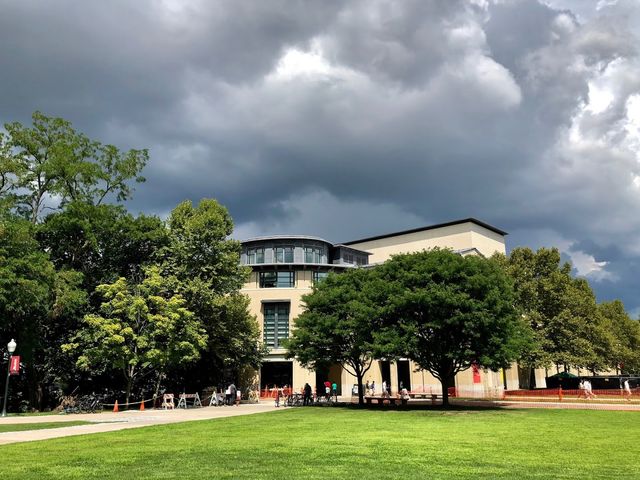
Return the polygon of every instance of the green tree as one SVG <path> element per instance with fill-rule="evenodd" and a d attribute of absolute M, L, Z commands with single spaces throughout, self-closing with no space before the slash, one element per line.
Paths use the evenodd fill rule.
<path fill-rule="evenodd" d="M 474 362 L 483 367 L 495 370 L 508 367 L 520 354 L 529 337 L 527 330 L 513 306 L 514 299 L 512 283 L 495 261 L 476 256 L 463 257 L 448 250 L 436 249 L 419 253 L 398 255 L 376 269 L 378 274 L 391 288 L 388 305 L 385 309 L 386 325 L 383 331 L 389 349 L 397 357 L 408 356 L 442 383 L 443 405 L 448 405 L 448 387 L 452 386 L 456 374 L 471 367 Z"/>
<path fill-rule="evenodd" d="M 0 179 L 5 193 L 13 196 L 17 210 L 33 223 L 37 222 L 45 208 L 54 208 L 69 201 L 81 201 L 98 205 L 111 196 L 120 201 L 128 199 L 132 191 L 130 181 L 145 181 L 140 172 L 148 160 L 148 152 L 144 150 L 130 150 L 122 153 L 116 146 L 101 144 L 74 130 L 70 122 L 60 118 L 50 117 L 36 111 L 32 116 L 33 127 L 26 127 L 17 122 L 4 124 L 8 135 L 6 140 L 0 139 Z"/>
<path fill-rule="evenodd" d="M 289 359 L 294 357 L 304 366 L 311 369 L 317 369 L 330 364 L 339 364 L 358 380 L 359 404 L 363 405 L 363 378 L 371 366 L 376 350 L 376 328 L 379 324 L 382 300 L 383 286 L 373 270 L 353 269 L 340 274 L 331 274 L 314 288 L 313 292 L 302 297 L 306 310 L 295 319 L 295 326 L 289 339 L 285 343 Z"/>
<path fill-rule="evenodd" d="M 114 370 L 120 371 L 126 382 L 126 400 L 128 404 L 135 381 L 141 376 L 156 373 L 159 383 L 167 368 L 173 365 L 192 362 L 198 359 L 201 351 L 206 345 L 206 335 L 200 324 L 186 307 L 184 299 L 179 295 L 175 295 L 166 287 L 173 282 L 161 275 L 158 268 L 152 267 L 145 270 L 145 277 L 140 284 L 132 284 L 122 277 L 112 284 L 100 285 L 97 289 L 104 299 L 99 314 L 89 314 L 84 317 L 82 327 L 74 336 L 71 342 L 63 346 L 64 351 L 77 356 L 77 366 L 82 369 L 95 371 Z"/>
<path fill-rule="evenodd" d="M 42 409 L 46 402 L 56 395 L 56 382 L 62 373 L 62 364 L 56 361 L 60 345 L 68 334 L 68 330 L 79 310 L 85 307 L 86 296 L 79 286 L 82 276 L 77 272 L 69 270 L 56 271 L 47 254 L 43 252 L 34 237 L 34 226 L 25 220 L 8 215 L 0 216 L 0 338 L 15 338 L 26 367 L 24 384 L 30 405 L 33 409 Z"/>
<path fill-rule="evenodd" d="M 513 281 L 516 297 L 515 305 L 534 333 L 535 346 L 522 356 L 519 362 L 529 368 L 555 366 L 558 370 L 562 366 L 565 370 L 569 367 L 587 368 L 593 371 L 603 368 L 606 362 L 606 352 L 610 350 L 612 338 L 598 313 L 595 297 L 587 281 L 571 277 L 571 264 L 561 261 L 560 252 L 554 248 L 550 249 L 542 248 L 535 252 L 525 246 L 513 250 L 508 258 L 500 255 L 496 258 Z"/>
<path fill-rule="evenodd" d="M 120 206 L 106 204 L 94 205 L 81 202 L 70 202 L 63 211 L 48 215 L 42 224 L 38 225 L 37 237 L 44 249 L 48 252 L 57 269 L 70 268 L 81 272 L 84 276 L 83 288 L 92 293 L 97 285 L 112 282 L 121 276 L 129 279 L 138 278 L 142 267 L 154 263 L 157 252 L 168 244 L 168 233 L 165 225 L 158 217 L 141 215 L 134 217 Z"/>
<path fill-rule="evenodd" d="M 265 352 L 260 343 L 260 333 L 256 318 L 248 312 L 248 299 L 239 293 L 249 273 L 248 269 L 240 265 L 240 243 L 229 238 L 233 230 L 233 222 L 227 210 L 213 199 L 202 199 L 196 207 L 189 201 L 182 202 L 172 212 L 168 221 L 169 231 L 169 243 L 160 253 L 163 271 L 177 279 L 176 291 L 183 295 L 189 308 L 208 333 L 209 343 L 200 363 L 211 373 L 227 371 L 236 376 L 239 369 L 245 365 L 258 366 Z"/>
<path fill-rule="evenodd" d="M 640 373 L 640 322 L 629 317 L 621 301 L 617 300 L 610 302 L 604 302 L 598 305 L 599 313 L 605 323 L 607 329 L 613 337 L 611 348 L 607 353 L 607 365 L 609 368 L 618 369 L 624 374 L 635 374 Z"/>

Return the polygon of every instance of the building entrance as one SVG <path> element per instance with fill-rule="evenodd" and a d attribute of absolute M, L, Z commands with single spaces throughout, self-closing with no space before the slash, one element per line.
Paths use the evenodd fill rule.
<path fill-rule="evenodd" d="M 411 378 L 409 360 L 400 360 L 396 362 L 397 368 L 398 383 L 397 384 L 399 390 L 401 385 L 409 391 L 411 391 Z"/>
<path fill-rule="evenodd" d="M 316 369 L 316 391 L 318 396 L 325 396 L 325 387 L 324 382 L 328 381 L 332 384 L 337 383 L 337 394 L 342 396 L 342 387 L 341 383 L 342 369 L 341 365 L 332 365 L 329 367 L 320 368 Z"/>
<path fill-rule="evenodd" d="M 273 388 L 273 386 L 282 387 L 286 385 L 291 386 L 293 377 L 293 362 L 264 362 L 261 368 L 260 379 L 261 389 L 268 388 Z"/>

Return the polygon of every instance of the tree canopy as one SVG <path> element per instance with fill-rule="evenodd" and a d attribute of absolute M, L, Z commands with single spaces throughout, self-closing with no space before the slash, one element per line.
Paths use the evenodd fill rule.
<path fill-rule="evenodd" d="M 529 339 L 528 330 L 515 311 L 512 283 L 496 262 L 477 256 L 464 257 L 447 250 L 436 249 L 412 254 L 397 255 L 376 270 L 390 289 L 389 305 L 385 308 L 384 337 L 387 351 L 397 357 L 409 357 L 442 383 L 444 404 L 448 405 L 448 387 L 452 385 L 456 374 L 471 367 L 474 362 L 483 367 L 495 370 L 508 367 L 517 358 Z"/>
<path fill-rule="evenodd" d="M 313 292 L 303 297 L 305 311 L 297 317 L 291 337 L 285 343 L 290 358 L 294 357 L 305 367 L 315 369 L 332 364 L 339 364 L 358 380 L 359 403 L 363 405 L 363 377 L 370 368 L 376 353 L 376 329 L 380 324 L 383 288 L 380 281 L 373 270 L 352 269 L 340 274 L 332 274 L 315 286 Z"/>
<path fill-rule="evenodd" d="M 81 329 L 77 331 L 70 343 L 63 345 L 63 350 L 77 355 L 77 366 L 84 370 L 112 369 L 120 371 L 126 381 L 126 400 L 127 404 L 135 380 L 142 375 L 155 373 L 160 382 L 170 364 L 176 365 L 195 361 L 206 344 L 206 334 L 201 325 L 187 308 L 185 300 L 166 287 L 171 281 L 162 277 L 157 267 L 151 267 L 145 270 L 145 277 L 140 284 L 132 284 L 122 277 L 113 283 L 98 286 L 97 291 L 104 299 L 98 313 L 85 314 Z"/>
<path fill-rule="evenodd" d="M 134 184 L 145 180 L 140 173 L 149 159 L 146 149 L 123 150 L 92 139 L 75 129 L 69 121 L 35 112 L 30 126 L 10 122 L 0 134 L 0 337 L 15 338 L 27 370 L 15 381 L 11 401 L 28 398 L 30 408 L 40 409 L 52 406 L 63 392 L 94 390 L 96 380 L 115 391 L 119 390 L 116 375 L 125 375 L 129 389 L 152 388 L 149 379 L 153 377 L 154 388 L 190 384 L 193 388 L 208 386 L 249 366 L 258 366 L 262 357 L 258 323 L 248 312 L 248 299 L 238 293 L 248 273 L 239 263 L 240 243 L 229 239 L 234 225 L 228 211 L 214 200 L 203 200 L 195 207 L 189 201 L 178 205 L 167 222 L 155 216 L 133 215 L 120 203 L 131 198 Z M 201 362 L 191 372 L 183 367 L 188 362 Z M 174 342 L 170 335 L 179 335 L 188 345 Z"/>

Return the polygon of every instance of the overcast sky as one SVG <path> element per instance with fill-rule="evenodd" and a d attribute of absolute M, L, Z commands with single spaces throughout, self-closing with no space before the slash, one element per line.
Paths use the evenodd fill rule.
<path fill-rule="evenodd" d="M 508 246 L 558 246 L 579 275 L 589 278 L 601 301 L 620 297 L 633 314 L 640 314 L 640 3 L 636 0 L 481 0 L 241 1 L 56 1 L 0 0 L 0 121 L 28 122 L 34 109 L 65 118 L 91 137 L 126 148 L 150 148 L 151 161 L 145 172 L 148 182 L 138 187 L 129 209 L 165 216 L 180 200 L 214 197 L 227 206 L 236 221 L 236 238 L 281 233 L 318 235 L 336 242 L 474 216 L 509 232 Z"/>

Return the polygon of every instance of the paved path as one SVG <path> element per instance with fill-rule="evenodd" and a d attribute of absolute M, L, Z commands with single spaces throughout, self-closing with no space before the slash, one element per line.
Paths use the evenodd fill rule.
<path fill-rule="evenodd" d="M 0 425 L 9 424 L 41 423 L 79 421 L 93 422 L 92 424 L 37 430 L 0 433 L 0 445 L 12 443 L 40 440 L 69 436 L 105 432 L 156 425 L 190 421 L 211 419 L 260 413 L 277 410 L 270 402 L 261 404 L 242 404 L 238 406 L 226 407 L 208 407 L 192 409 L 130 411 L 115 413 L 61 415 L 26 416 L 0 418 Z"/>

